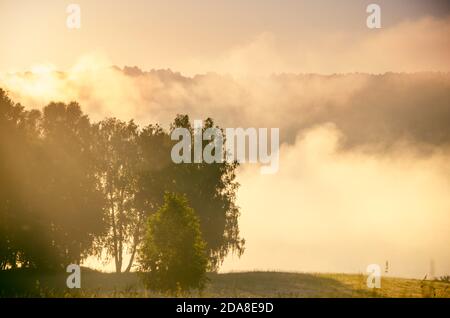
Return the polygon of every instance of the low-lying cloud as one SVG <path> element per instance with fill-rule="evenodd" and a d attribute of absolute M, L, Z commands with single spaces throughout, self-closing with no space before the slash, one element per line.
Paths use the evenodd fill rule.
<path fill-rule="evenodd" d="M 380 72 L 389 71 L 450 71 L 449 19 L 426 18 L 418 21 L 405 22 L 381 33 L 376 33 L 354 43 L 349 49 L 320 44 L 303 49 L 298 64 L 272 49 L 274 39 L 269 35 L 263 35 L 247 48 L 237 49 L 218 61 L 205 61 L 205 65 L 221 73 L 245 72 L 236 76 L 211 73 L 187 77 L 169 70 L 144 71 L 136 67 L 110 67 L 111 62 L 99 56 L 87 56 L 63 73 L 48 64 L 23 73 L 0 74 L 0 86 L 8 91 L 12 99 L 30 108 L 41 108 L 51 101 L 78 101 L 93 121 L 113 116 L 125 120 L 134 119 L 141 125 L 159 123 L 167 128 L 177 113 L 186 113 L 193 119 L 213 118 L 220 127 L 280 128 L 281 149 L 279 174 L 261 177 L 257 166 L 245 165 L 240 168 L 238 202 L 242 209 L 241 227 L 248 249 L 241 260 L 228 258 L 222 270 L 263 269 L 354 272 L 364 271 L 368 264 L 390 262 L 393 275 L 422 277 L 427 273 L 431 259 L 435 261 L 437 274 L 450 274 L 450 257 L 448 253 L 450 220 L 450 72 L 436 72 L 369 74 L 361 73 L 326 75 L 282 73 L 269 75 L 272 71 L 306 72 L 323 70 Z M 266 62 L 260 73 L 253 70 Z"/>
<path fill-rule="evenodd" d="M 450 219 L 450 172 L 447 155 L 438 152 L 426 157 L 418 157 L 404 149 L 398 149 L 395 156 L 375 156 L 355 151 L 339 152 L 339 139 L 344 136 L 332 123 L 312 129 L 298 137 L 293 145 L 284 144 L 280 153 L 280 169 L 278 174 L 271 176 L 259 176 L 256 167 L 246 166 L 239 174 L 239 181 L 242 185 L 237 201 L 243 212 L 240 221 L 241 229 L 246 239 L 246 251 L 240 260 L 229 256 L 223 267 L 223 271 L 236 270 L 261 269 L 303 271 L 365 273 L 368 264 L 379 264 L 383 270 L 386 262 L 390 263 L 388 275 L 422 278 L 426 275 L 430 276 L 430 263 L 435 262 L 435 275 L 444 275 L 450 271 L 450 256 L 448 252 Z"/>
<path fill-rule="evenodd" d="M 341 146 L 349 148 L 364 148 L 381 152 L 393 147 L 399 143 L 408 143 L 421 148 L 447 146 L 450 142 L 450 73 L 426 73 L 404 74 L 389 73 L 381 75 L 353 74 L 327 76 L 310 74 L 303 75 L 285 74 L 247 79 L 236 79 L 230 76 L 209 74 L 186 77 L 168 70 L 156 70 L 145 72 L 136 67 L 120 69 L 115 67 L 90 67 L 89 63 L 97 65 L 97 61 L 83 60 L 68 72 L 57 72 L 50 69 L 41 69 L 36 72 L 17 74 L 4 74 L 0 76 L 0 85 L 8 90 L 13 99 L 29 107 L 40 108 L 54 100 L 68 102 L 74 100 L 79 102 L 84 110 L 95 120 L 113 116 L 126 120 L 134 119 L 142 125 L 157 122 L 167 127 L 177 113 L 187 113 L 194 119 L 212 117 L 223 127 L 280 127 L 282 141 L 293 142 L 299 132 L 329 122 L 333 122 L 343 135 Z"/>

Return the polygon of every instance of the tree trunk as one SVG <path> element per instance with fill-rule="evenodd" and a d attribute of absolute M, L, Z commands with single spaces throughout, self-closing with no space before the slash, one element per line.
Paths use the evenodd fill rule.
<path fill-rule="evenodd" d="M 130 259 L 130 260 L 126 269 L 125 272 L 128 273 L 130 272 L 134 259 L 137 247 L 137 243 L 135 241 L 134 243 L 131 256 Z"/>
<path fill-rule="evenodd" d="M 141 223 L 143 218 L 142 218 L 138 216 L 138 221 L 136 226 L 136 230 L 134 234 L 133 241 L 133 247 L 132 252 L 129 263 L 125 271 L 126 273 L 130 272 L 132 265 L 133 264 L 137 248 L 138 245 L 140 240 L 139 239 L 140 229 L 142 225 Z"/>
<path fill-rule="evenodd" d="M 115 264 L 117 274 L 118 272 L 119 274 L 121 270 L 121 266 L 119 266 L 118 253 L 117 238 L 117 234 L 115 218 L 114 213 L 114 204 L 112 198 L 111 196 L 110 201 L 111 217 L 110 215 L 113 233 L 113 249 Z"/>

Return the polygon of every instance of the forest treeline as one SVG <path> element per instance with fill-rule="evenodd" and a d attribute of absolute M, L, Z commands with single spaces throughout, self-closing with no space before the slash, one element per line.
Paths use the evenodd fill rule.
<path fill-rule="evenodd" d="M 192 128 L 188 115 L 177 115 L 167 132 L 156 123 L 141 128 L 132 121 L 126 122 L 113 118 L 109 118 L 93 123 L 76 102 L 68 103 L 51 103 L 41 110 L 27 110 L 21 105 L 13 102 L 4 90 L 0 89 L 0 269 L 4 270 L 18 267 L 42 270 L 57 270 L 73 263 L 79 263 L 90 255 L 105 255 L 114 260 L 116 272 L 129 271 L 136 262 L 136 256 L 145 236 L 146 221 L 163 205 L 165 192 L 182 194 L 199 219 L 201 234 L 206 244 L 209 268 L 215 270 L 231 250 L 241 255 L 244 248 L 244 240 L 240 237 L 238 222 L 239 210 L 235 202 L 238 185 L 235 179 L 237 163 L 193 164 L 174 164 L 170 158 L 171 149 L 175 142 L 170 139 L 170 132 L 177 127 Z M 212 127 L 215 123 L 210 119 L 205 119 L 204 129 Z"/>

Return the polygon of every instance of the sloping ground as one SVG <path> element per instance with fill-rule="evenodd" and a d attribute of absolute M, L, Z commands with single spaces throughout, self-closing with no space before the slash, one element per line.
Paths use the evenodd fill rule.
<path fill-rule="evenodd" d="M 382 278 L 381 289 L 368 289 L 366 283 L 367 277 L 363 275 L 335 274 L 313 274 L 270 272 L 249 272 L 245 273 L 216 274 L 205 292 L 213 297 L 262 297 L 446 297 L 450 297 L 450 284 L 442 282 L 395 278 Z"/>
<path fill-rule="evenodd" d="M 382 278 L 381 289 L 370 289 L 366 287 L 366 277 L 362 275 L 336 274 L 314 274 L 271 272 L 247 272 L 243 273 L 209 274 L 210 282 L 202 293 L 193 292 L 185 296 L 194 297 L 352 297 L 443 297 L 450 298 L 450 284 L 444 282 L 394 278 Z M 70 290 L 65 287 L 67 273 L 55 273 L 39 274 L 28 271 L 0 272 L 0 296 L 7 297 L 160 297 L 167 296 L 145 290 L 139 279 L 139 274 L 135 273 L 122 274 L 104 273 L 83 269 L 81 279 L 81 290 Z"/>

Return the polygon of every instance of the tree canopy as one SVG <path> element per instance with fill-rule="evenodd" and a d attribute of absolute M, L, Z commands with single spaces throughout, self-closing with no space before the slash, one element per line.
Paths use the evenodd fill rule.
<path fill-rule="evenodd" d="M 186 197 L 172 193 L 166 193 L 164 197 L 164 203 L 159 210 L 148 219 L 146 233 L 142 247 L 139 252 L 140 267 L 143 272 L 144 282 L 150 288 L 157 291 L 175 293 L 192 289 L 202 289 L 206 280 L 206 272 L 208 261 L 206 250 L 206 244 L 202 237 L 199 220 L 193 209 L 189 207 Z"/>
<path fill-rule="evenodd" d="M 115 118 L 108 118 L 93 124 L 77 103 L 51 103 L 41 110 L 27 110 L 21 105 L 13 102 L 4 91 L 0 89 L 0 269 L 23 267 L 42 269 L 56 269 L 64 267 L 71 263 L 81 263 L 88 255 L 99 255 L 104 251 L 114 260 L 117 272 L 130 271 L 134 264 L 138 249 L 142 246 L 145 235 L 147 219 L 159 211 L 163 205 L 165 192 L 177 193 L 185 196 L 197 217 L 210 269 L 217 269 L 229 251 L 242 255 L 245 241 L 240 237 L 238 224 L 239 210 L 235 203 L 238 184 L 235 180 L 236 163 L 190 164 L 177 164 L 172 161 L 170 155 L 174 142 L 170 138 L 170 132 L 177 127 L 192 127 L 188 115 L 177 115 L 168 131 L 155 123 L 141 128 L 132 121 L 125 122 Z M 214 125 L 212 119 L 205 119 L 205 129 Z M 126 255 L 131 256 L 125 264 Z"/>

